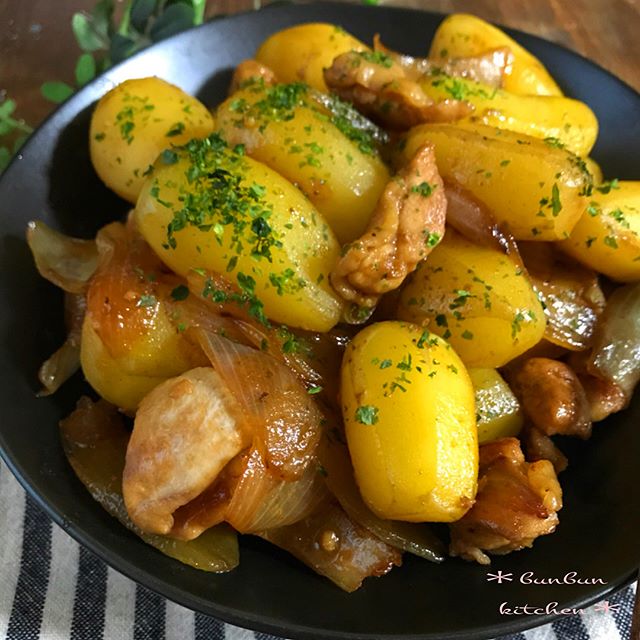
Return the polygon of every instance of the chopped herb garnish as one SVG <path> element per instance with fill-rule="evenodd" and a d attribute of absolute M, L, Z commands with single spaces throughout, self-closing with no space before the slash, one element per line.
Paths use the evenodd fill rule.
<path fill-rule="evenodd" d="M 565 145 L 561 141 L 559 138 L 551 136 L 544 138 L 544 142 L 549 146 L 554 148 L 563 149 L 565 148 Z"/>
<path fill-rule="evenodd" d="M 360 51 L 356 52 L 358 56 L 368 62 L 382 66 L 386 68 L 391 68 L 393 65 L 393 61 L 391 57 L 384 53 L 380 51 L 371 52 L 369 51 Z"/>
<path fill-rule="evenodd" d="M 157 299 L 154 295 L 148 294 L 141 294 L 136 304 L 137 308 L 138 307 L 146 308 L 155 306 L 157 303 Z"/>
<path fill-rule="evenodd" d="M 417 185 L 412 186 L 411 190 L 413 193 L 417 193 L 424 197 L 429 197 L 437 187 L 437 185 L 432 185 L 425 181 Z"/>
<path fill-rule="evenodd" d="M 355 413 L 355 417 L 356 421 L 362 424 L 367 425 L 375 425 L 378 421 L 378 408 L 372 405 L 364 405 L 357 408 Z"/>
<path fill-rule="evenodd" d="M 598 191 L 603 194 L 608 194 L 612 190 L 619 189 L 619 179 L 613 179 L 609 181 L 606 181 L 600 185 L 594 188 Z"/>
<path fill-rule="evenodd" d="M 171 292 L 171 296 L 174 300 L 179 301 L 185 300 L 189 295 L 189 290 L 187 286 L 181 284 L 175 287 Z"/>
<path fill-rule="evenodd" d="M 165 137 L 174 137 L 180 135 L 184 132 L 185 128 L 185 124 L 182 122 L 178 122 L 173 124 L 167 132 Z"/>
<path fill-rule="evenodd" d="M 310 395 L 314 395 L 319 393 L 322 392 L 323 388 L 322 386 L 314 386 L 310 388 L 309 388 L 307 392 Z"/>
<path fill-rule="evenodd" d="M 617 241 L 615 237 L 610 235 L 608 235 L 604 237 L 604 244 L 609 247 L 613 249 L 617 249 L 618 245 Z"/>
<path fill-rule="evenodd" d="M 161 159 L 164 164 L 169 165 L 175 164 L 178 160 L 178 156 L 176 152 L 169 149 L 165 149 L 161 154 Z"/>

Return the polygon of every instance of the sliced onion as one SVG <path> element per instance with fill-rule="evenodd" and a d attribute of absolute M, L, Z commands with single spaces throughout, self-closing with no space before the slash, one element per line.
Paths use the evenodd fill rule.
<path fill-rule="evenodd" d="M 513 237 L 498 224 L 486 207 L 458 184 L 448 181 L 446 185 L 447 209 L 446 222 L 473 243 L 501 251 L 512 257 L 517 264 L 522 265 L 518 249 Z"/>
<path fill-rule="evenodd" d="M 122 417 L 114 407 L 103 400 L 94 403 L 85 396 L 79 400 L 76 410 L 59 424 L 65 453 L 76 474 L 95 500 L 109 513 L 146 542 L 168 556 L 193 567 L 210 572 L 226 572 L 236 567 L 240 561 L 236 533 L 225 525 L 215 527 L 208 530 L 195 540 L 187 542 L 145 533 L 133 524 L 128 516 L 122 495 L 122 477 L 129 434 L 123 423 Z"/>
<path fill-rule="evenodd" d="M 51 228 L 42 221 L 30 221 L 27 227 L 27 242 L 32 252 L 37 269 L 42 276 L 57 286 L 70 293 L 81 293 L 94 273 L 98 265 L 98 252 L 95 241 L 78 239 L 67 236 Z"/>
<path fill-rule="evenodd" d="M 258 450 L 253 450 L 247 457 L 243 474 L 233 491 L 232 497 L 225 514 L 225 520 L 241 533 L 253 533 L 268 529 L 290 525 L 308 516 L 328 495 L 324 482 L 317 464 L 309 464 L 300 478 L 293 481 L 285 481 L 278 478 L 268 470 Z"/>
<path fill-rule="evenodd" d="M 391 546 L 434 562 L 444 561 L 445 553 L 444 545 L 431 530 L 427 524 L 419 524 L 381 519 L 372 512 L 363 501 L 353 475 L 353 471 L 347 448 L 334 440 L 327 440 L 320 451 L 321 463 L 326 472 L 326 481 L 327 485 L 351 519 Z"/>
<path fill-rule="evenodd" d="M 286 527 L 264 531 L 258 535 L 289 552 L 318 573 L 328 578 L 345 591 L 352 592 L 360 587 L 364 579 L 370 576 L 380 576 L 389 572 L 395 565 L 401 565 L 401 552 L 385 543 L 356 523 L 336 504 L 329 502 L 320 506 L 312 515 L 297 523 Z"/>
<path fill-rule="evenodd" d="M 597 273 L 587 268 L 567 261 L 550 243 L 532 242 L 520 242 L 519 246 L 520 252 L 532 284 L 543 304 L 546 318 L 545 338 L 550 342 L 571 351 L 585 350 L 591 346 L 597 323 L 605 307 L 605 297 L 600 287 Z"/>
<path fill-rule="evenodd" d="M 37 395 L 43 397 L 53 394 L 65 382 L 80 368 L 80 344 L 82 324 L 86 308 L 86 301 L 83 295 L 65 293 L 65 316 L 68 333 L 67 338 L 62 346 L 43 363 L 39 370 L 38 377 L 44 388 Z"/>
<path fill-rule="evenodd" d="M 215 368 L 223 378 L 242 409 L 248 427 L 254 435 L 254 445 L 261 453 L 269 470 L 285 480 L 299 479 L 313 458 L 320 438 L 322 415 L 302 384 L 287 367 L 268 354 L 231 341 L 219 335 L 196 328 L 195 333 L 201 347 Z"/>
<path fill-rule="evenodd" d="M 640 378 L 640 282 L 618 288 L 608 300 L 595 335 L 591 356 L 587 365 L 589 372 L 596 376 L 612 382 L 620 387 L 629 401 Z"/>

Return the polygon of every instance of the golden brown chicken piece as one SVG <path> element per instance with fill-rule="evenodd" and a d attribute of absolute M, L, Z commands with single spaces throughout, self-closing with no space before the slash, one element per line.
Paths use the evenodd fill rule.
<path fill-rule="evenodd" d="M 501 88 L 505 74 L 509 74 L 514 58 L 512 51 L 507 47 L 495 48 L 477 56 L 446 59 L 440 62 L 424 58 L 417 58 L 390 50 L 383 45 L 378 34 L 374 38 L 374 50 L 384 53 L 404 69 L 407 78 L 418 81 L 425 76 L 441 72 L 454 77 L 459 77 L 479 82 L 497 88 Z"/>
<path fill-rule="evenodd" d="M 270 68 L 254 59 L 247 59 L 242 62 L 235 68 L 232 79 L 229 91 L 229 96 L 240 89 L 248 83 L 254 81 L 261 81 L 268 86 L 276 84 L 277 80 L 275 73 Z"/>
<path fill-rule="evenodd" d="M 573 370 L 566 363 L 546 358 L 534 357 L 505 369 L 505 373 L 508 383 L 521 404 L 525 416 L 543 433 L 550 436 L 558 434 L 576 436 L 585 439 L 590 437 L 592 424 L 589 404 L 583 387 Z"/>
<path fill-rule="evenodd" d="M 550 437 L 546 435 L 534 426 L 527 425 L 521 435 L 526 455 L 528 461 L 532 462 L 540 460 L 548 460 L 552 463 L 557 475 L 568 467 L 568 460 L 564 454 L 560 451 Z"/>
<path fill-rule="evenodd" d="M 445 231 L 446 199 L 442 180 L 438 172 L 432 145 L 422 146 L 413 158 L 387 185 L 378 203 L 367 230 L 364 235 L 349 246 L 331 274 L 332 285 L 343 299 L 365 308 L 373 308 L 382 295 L 399 287 L 405 279 L 439 242 Z"/>
<path fill-rule="evenodd" d="M 193 500 L 210 486 L 228 462 L 251 443 L 251 435 L 241 427 L 240 408 L 219 374 L 211 368 L 200 367 L 160 384 L 143 399 L 137 412 L 132 435 L 128 445 L 123 480 L 123 493 L 126 506 L 132 521 L 147 533 L 169 534 L 174 524 L 173 512 Z"/>
<path fill-rule="evenodd" d="M 594 423 L 603 420 L 612 414 L 622 410 L 628 405 L 628 399 L 622 388 L 612 381 L 585 374 L 578 376 L 585 391 L 590 410 L 591 419 Z"/>
<path fill-rule="evenodd" d="M 541 460 L 531 463 L 526 463 L 517 438 L 503 438 L 480 447 L 479 485 L 475 503 L 462 519 L 450 525 L 451 538 L 450 553 L 481 564 L 490 564 L 487 552 L 500 555 L 531 546 L 536 538 L 553 532 L 559 522 L 557 512 L 562 508 L 562 491 L 552 464 L 547 460 Z"/>
<path fill-rule="evenodd" d="M 473 111 L 473 107 L 465 102 L 449 99 L 436 103 L 426 95 L 418 83 L 407 77 L 403 68 L 383 53 L 360 52 L 350 51 L 335 58 L 331 67 L 324 70 L 324 78 L 328 87 L 341 98 L 353 103 L 360 112 L 390 128 L 404 130 L 423 122 L 448 122 L 460 119 L 468 115 Z"/>

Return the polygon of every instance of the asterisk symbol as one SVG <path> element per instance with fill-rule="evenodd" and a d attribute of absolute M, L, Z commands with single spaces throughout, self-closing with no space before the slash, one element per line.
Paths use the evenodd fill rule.
<path fill-rule="evenodd" d="M 594 610 L 600 612 L 607 613 L 618 612 L 620 608 L 620 604 L 611 604 L 606 600 L 599 603 L 594 606 Z"/>
<path fill-rule="evenodd" d="M 510 582 L 514 579 L 512 578 L 513 574 L 511 573 L 503 573 L 500 569 L 496 574 L 491 573 L 487 573 L 487 581 L 495 581 L 499 584 L 502 584 L 503 581 Z"/>

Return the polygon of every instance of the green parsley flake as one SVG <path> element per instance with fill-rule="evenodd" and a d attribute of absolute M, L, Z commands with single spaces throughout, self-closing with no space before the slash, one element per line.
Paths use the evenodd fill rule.
<path fill-rule="evenodd" d="M 366 425 L 373 425 L 377 423 L 379 419 L 378 413 L 378 408 L 372 405 L 362 405 L 357 408 L 355 414 L 355 420 L 360 423 Z"/>
<path fill-rule="evenodd" d="M 424 197 L 429 197 L 437 187 L 437 185 L 431 185 L 425 181 L 417 185 L 412 186 L 411 190 L 413 193 L 417 193 Z"/>
<path fill-rule="evenodd" d="M 391 57 L 384 53 L 380 51 L 371 52 L 369 51 L 360 51 L 356 52 L 359 57 L 368 62 L 385 67 L 386 68 L 391 68 L 393 65 L 393 61 Z"/>
<path fill-rule="evenodd" d="M 186 299 L 189 295 L 189 290 L 187 286 L 181 284 L 177 286 L 172 290 L 170 295 L 174 300 L 178 301 L 182 301 Z"/>
<path fill-rule="evenodd" d="M 136 304 L 136 307 L 146 308 L 153 307 L 157 304 L 157 299 L 154 295 L 148 294 L 141 294 Z"/>
<path fill-rule="evenodd" d="M 174 137 L 182 134 L 185 130 L 185 124 L 182 122 L 178 122 L 173 124 L 167 132 L 165 137 Z"/>

